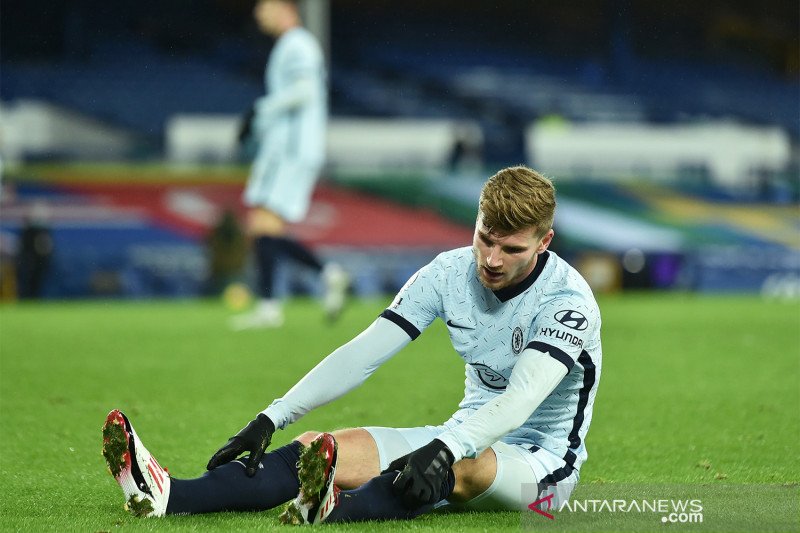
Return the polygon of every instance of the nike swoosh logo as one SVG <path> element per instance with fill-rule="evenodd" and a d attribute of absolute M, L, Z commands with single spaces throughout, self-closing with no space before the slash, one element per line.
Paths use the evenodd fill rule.
<path fill-rule="evenodd" d="M 446 324 L 450 327 L 452 327 L 458 329 L 471 330 L 476 328 L 473 327 L 466 326 L 454 324 L 451 320 L 447 319 Z"/>

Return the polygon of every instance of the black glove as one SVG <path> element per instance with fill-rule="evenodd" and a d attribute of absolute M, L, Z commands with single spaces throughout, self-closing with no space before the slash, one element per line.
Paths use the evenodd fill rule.
<path fill-rule="evenodd" d="M 207 469 L 211 470 L 236 458 L 244 452 L 250 452 L 246 467 L 246 472 L 249 477 L 253 477 L 257 471 L 259 463 L 271 441 L 275 428 L 274 424 L 264 413 L 259 413 L 257 417 L 249 423 L 233 437 L 212 456 L 207 465 Z"/>
<path fill-rule="evenodd" d="M 387 470 L 400 470 L 399 474 L 393 483 L 393 492 L 403 503 L 408 509 L 415 509 L 426 504 L 434 504 L 442 499 L 442 486 L 454 461 L 454 456 L 448 447 L 440 440 L 434 439 L 430 443 L 415 451 L 392 462 Z"/>

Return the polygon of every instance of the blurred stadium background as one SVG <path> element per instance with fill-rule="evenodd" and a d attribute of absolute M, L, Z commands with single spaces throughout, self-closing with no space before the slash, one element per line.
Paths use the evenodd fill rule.
<path fill-rule="evenodd" d="M 481 181 L 504 165 L 525 163 L 553 177 L 560 194 L 555 249 L 579 268 L 599 293 L 636 289 L 758 293 L 781 297 L 800 297 L 800 15 L 796 0 L 725 0 L 652 2 L 644 0 L 594 0 L 471 2 L 448 0 L 307 0 L 303 6 L 307 24 L 324 42 L 329 60 L 331 110 L 328 164 L 309 217 L 294 230 L 327 257 L 337 258 L 354 274 L 354 292 L 360 297 L 395 292 L 410 274 L 439 251 L 469 243 Z M 0 203 L 1 298 L 186 297 L 215 294 L 232 282 L 250 277 L 238 223 L 248 155 L 237 148 L 236 134 L 242 115 L 263 89 L 263 70 L 270 44 L 252 22 L 252 0 L 3 1 L 0 17 L 0 152 L 3 161 Z M 283 272 L 284 292 L 303 295 L 319 289 L 300 273 Z"/>

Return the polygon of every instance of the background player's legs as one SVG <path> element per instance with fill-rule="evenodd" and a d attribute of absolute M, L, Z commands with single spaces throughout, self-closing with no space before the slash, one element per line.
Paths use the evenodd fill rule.
<path fill-rule="evenodd" d="M 305 245 L 291 237 L 285 235 L 277 239 L 282 254 L 289 257 L 295 261 L 319 273 L 323 270 L 323 266 L 315 254 Z"/>
<path fill-rule="evenodd" d="M 258 282 L 257 289 L 258 297 L 261 302 L 274 300 L 274 274 L 280 248 L 278 239 L 270 236 L 258 236 L 253 241 L 253 249 L 257 268 Z"/>
<path fill-rule="evenodd" d="M 253 253 L 257 276 L 257 284 L 256 291 L 258 300 L 255 309 L 251 312 L 233 318 L 231 325 L 235 330 L 264 327 L 280 327 L 283 323 L 283 313 L 281 304 L 274 294 L 274 284 L 275 272 L 279 258 L 282 252 L 281 236 L 285 230 L 285 223 L 279 215 L 263 207 L 254 207 L 248 212 L 246 225 L 248 234 L 251 238 Z"/>
<path fill-rule="evenodd" d="M 294 442 L 265 454 L 261 461 L 258 471 L 252 478 L 246 475 L 244 465 L 238 461 L 225 464 L 207 472 L 199 478 L 187 480 L 172 478 L 170 495 L 167 507 L 167 514 L 194 514 L 224 511 L 261 511 L 273 508 L 296 497 L 299 489 L 299 482 L 297 472 L 297 464 L 302 446 L 298 441 Z"/>
<path fill-rule="evenodd" d="M 283 324 L 283 313 L 281 303 L 274 295 L 274 281 L 277 264 L 282 257 L 287 257 L 321 274 L 325 285 L 324 308 L 329 318 L 335 319 L 341 311 L 349 284 L 349 277 L 340 266 L 335 263 L 323 264 L 311 249 L 286 234 L 286 221 L 277 213 L 265 207 L 255 207 L 248 212 L 247 229 L 252 241 L 258 281 L 257 293 L 258 301 L 256 308 L 253 312 L 235 317 L 230 325 L 236 330 L 263 327 L 278 327 Z"/>

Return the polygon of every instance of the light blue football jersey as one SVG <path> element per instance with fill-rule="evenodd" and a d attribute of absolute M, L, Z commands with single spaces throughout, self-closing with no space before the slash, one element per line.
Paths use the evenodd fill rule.
<path fill-rule="evenodd" d="M 296 27 L 283 34 L 276 42 L 270 54 L 265 73 L 266 97 L 278 97 L 293 86 L 298 79 L 311 81 L 311 96 L 304 101 L 302 105 L 280 110 L 273 116 L 255 118 L 264 129 L 259 154 L 273 160 L 289 159 L 302 161 L 306 164 L 320 164 L 324 161 L 326 148 L 327 98 L 325 65 L 322 51 L 315 37 L 304 27 Z"/>
<path fill-rule="evenodd" d="M 548 354 L 567 366 L 567 374 L 524 424 L 501 439 L 505 443 L 522 445 L 533 450 L 539 447 L 564 458 L 567 463 L 578 470 L 587 457 L 584 441 L 592 418 L 592 411 L 601 372 L 602 355 L 600 333 L 601 322 L 599 309 L 588 285 L 578 272 L 553 252 L 545 252 L 539 256 L 533 272 L 520 284 L 497 291 L 489 290 L 479 282 L 472 247 L 466 247 L 442 253 L 412 276 L 382 315 L 403 328 L 413 340 L 438 317 L 446 323 L 453 346 L 465 362 L 465 395 L 452 419 L 462 422 L 478 408 L 504 391 L 520 353 L 528 347 Z"/>
<path fill-rule="evenodd" d="M 243 197 L 245 205 L 264 207 L 280 215 L 285 221 L 298 222 L 304 218 L 308 211 L 313 190 L 325 160 L 326 150 L 327 98 L 324 59 L 321 49 L 313 35 L 300 26 L 283 33 L 271 51 L 265 75 L 267 94 L 257 102 L 254 129 L 259 145 Z"/>

